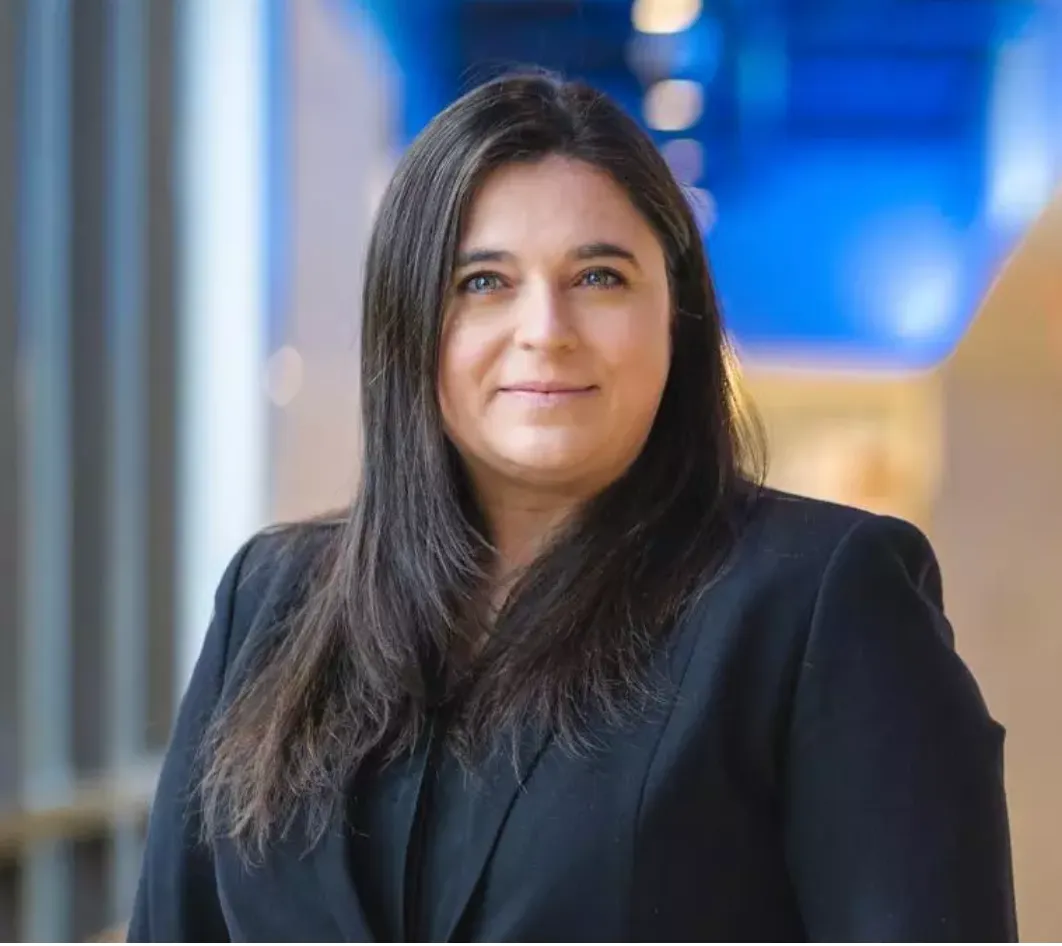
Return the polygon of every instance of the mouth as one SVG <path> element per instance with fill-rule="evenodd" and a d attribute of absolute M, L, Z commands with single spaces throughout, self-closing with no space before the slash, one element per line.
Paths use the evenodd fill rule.
<path fill-rule="evenodd" d="M 542 406 L 554 406 L 572 402 L 596 394 L 600 389 L 595 385 L 572 385 L 560 383 L 544 383 L 528 382 L 501 387 L 499 393 L 518 398 L 529 405 Z"/>

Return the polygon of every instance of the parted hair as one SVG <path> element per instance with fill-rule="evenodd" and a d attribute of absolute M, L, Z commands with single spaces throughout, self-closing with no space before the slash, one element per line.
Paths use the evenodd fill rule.
<path fill-rule="evenodd" d="M 407 149 L 381 202 L 371 236 L 363 294 L 361 363 L 362 465 L 356 496 L 305 574 L 302 593 L 222 714 L 214 721 L 203 748 L 202 807 L 207 838 L 232 838 L 247 852 L 257 851 L 306 816 L 312 838 L 320 834 L 348 779 L 367 763 L 382 764 L 417 745 L 432 715 L 445 710 L 451 747 L 470 768 L 530 727 L 545 728 L 569 752 L 586 750 L 592 725 L 616 723 L 651 697 L 650 655 L 694 597 L 721 569 L 760 474 L 759 437 L 734 400 L 726 339 L 700 233 L 682 189 L 650 139 L 616 102 L 589 87 L 547 75 L 523 74 L 494 80 L 465 95 L 436 117 Z M 522 575 L 498 612 L 488 619 L 488 576 L 494 553 L 490 530 L 442 422 L 437 391 L 440 339 L 462 227 L 478 190 L 492 171 L 514 162 L 535 162 L 553 154 L 583 161 L 611 175 L 654 230 L 665 252 L 673 310 L 671 367 L 655 422 L 641 454 L 622 477 L 591 499 Z"/>

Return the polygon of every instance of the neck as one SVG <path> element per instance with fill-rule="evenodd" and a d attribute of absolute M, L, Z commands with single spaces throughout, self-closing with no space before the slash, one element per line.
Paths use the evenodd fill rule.
<path fill-rule="evenodd" d="M 545 493 L 512 487 L 499 490 L 481 491 L 480 496 L 490 529 L 497 556 L 493 577 L 494 585 L 491 596 L 495 608 L 499 607 L 513 585 L 524 571 L 544 550 L 552 538 L 573 517 L 583 498 L 559 493 Z"/>

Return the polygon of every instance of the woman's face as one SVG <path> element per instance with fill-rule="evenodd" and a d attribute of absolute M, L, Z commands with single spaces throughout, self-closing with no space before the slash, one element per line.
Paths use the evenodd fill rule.
<path fill-rule="evenodd" d="M 480 489 L 512 486 L 588 497 L 619 477 L 640 453 L 653 423 L 669 371 L 671 307 L 664 252 L 653 230 L 610 176 L 586 163 L 553 156 L 536 163 L 507 165 L 489 177 L 475 200 L 462 238 L 443 333 L 438 391 L 446 430 Z"/>

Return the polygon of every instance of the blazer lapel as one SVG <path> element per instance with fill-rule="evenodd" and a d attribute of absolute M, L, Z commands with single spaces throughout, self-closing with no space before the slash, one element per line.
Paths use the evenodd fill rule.
<path fill-rule="evenodd" d="M 433 718 L 429 724 L 424 747 L 417 757 L 419 762 L 409 782 L 408 799 L 404 805 L 399 806 L 400 821 L 396 837 L 402 839 L 402 856 L 397 862 L 399 873 L 392 879 L 399 892 L 399 911 L 400 937 L 403 942 L 415 941 L 413 937 L 421 909 L 418 897 L 421 866 L 416 859 L 422 857 L 421 845 L 425 830 L 425 821 L 432 813 L 426 809 L 426 795 L 432 789 L 425 783 L 435 777 L 435 771 L 442 749 L 437 721 Z"/>
<path fill-rule="evenodd" d="M 517 758 L 506 752 L 495 753 L 478 776 L 476 788 L 477 798 L 469 825 L 465 855 L 460 864 L 455 864 L 455 878 L 446 898 L 453 906 L 448 912 L 452 918 L 446 930 L 444 940 L 451 943 L 460 929 L 496 848 L 509 815 L 524 793 L 535 768 L 553 738 L 549 733 L 529 733 L 521 741 L 517 749 Z"/>
<path fill-rule="evenodd" d="M 400 941 L 408 941 L 407 917 L 412 903 L 407 901 L 411 850 L 414 844 L 424 785 L 433 756 L 434 725 L 427 730 L 415 752 L 367 778 L 375 783 L 370 789 L 365 782 L 366 776 L 355 775 L 334 812 L 326 835 L 312 852 L 322 894 L 344 941 L 363 942 L 395 937 Z M 371 830 L 376 836 L 375 844 L 383 846 L 395 856 L 377 858 L 363 848 L 355 851 L 354 830 Z M 370 803 L 369 823 L 362 825 L 359 820 L 366 814 L 354 815 L 351 804 L 363 792 L 375 800 Z M 363 903 L 359 880 L 368 882 L 365 871 L 372 872 L 372 885 L 367 894 L 382 897 L 367 914 Z M 385 925 L 383 929 L 373 929 L 373 917 Z M 362 860 L 355 871 L 355 858 Z"/>
<path fill-rule="evenodd" d="M 375 942 L 376 938 L 366 919 L 354 880 L 350 872 L 347 841 L 349 835 L 345 803 L 338 803 L 327 831 L 308 856 L 313 860 L 323 899 L 339 931 L 341 942 Z"/>
<path fill-rule="evenodd" d="M 497 752 L 478 772 L 468 790 L 474 793 L 468 821 L 462 835 L 461 856 L 448 860 L 443 913 L 446 917 L 444 941 L 452 941 L 459 932 L 501 836 L 507 818 L 522 795 L 540 759 L 551 742 L 551 736 L 541 733 L 525 735 L 519 743 L 515 760 L 511 753 Z M 351 868 L 350 827 L 346 803 L 337 805 L 327 832 L 309 854 L 327 908 L 343 942 L 376 942 L 378 933 L 371 928 L 359 896 L 358 885 Z M 409 888 L 410 882 L 425 865 L 409 861 L 412 856 L 425 857 L 417 833 L 418 811 L 425 791 L 432 792 L 425 782 L 439 776 L 439 765 L 457 764 L 454 760 L 440 761 L 444 753 L 426 746 L 409 774 L 409 790 L 391 814 L 398 819 L 391 827 L 394 843 L 405 843 L 404 855 L 395 859 L 395 875 L 384 880 L 400 892 L 401 938 L 408 940 L 407 918 L 420 904 L 406 899 L 418 892 Z M 429 816 L 432 830 L 447 830 L 446 812 L 432 804 Z M 446 781 L 460 792 L 463 781 L 459 774 Z"/>

